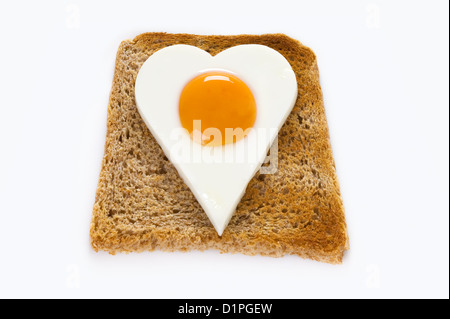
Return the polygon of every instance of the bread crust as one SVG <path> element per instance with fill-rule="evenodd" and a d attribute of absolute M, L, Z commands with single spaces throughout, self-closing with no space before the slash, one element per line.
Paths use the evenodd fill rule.
<path fill-rule="evenodd" d="M 91 245 L 95 251 L 104 250 L 111 253 L 151 251 L 156 249 L 168 251 L 179 251 L 217 249 L 223 252 L 264 255 L 278 257 L 289 254 L 333 264 L 341 263 L 344 252 L 349 246 L 343 205 L 329 138 L 316 57 L 312 50 L 284 34 L 217 36 L 205 36 L 185 34 L 146 33 L 121 43 L 117 53 L 113 83 L 108 108 L 106 141 L 90 228 Z M 277 50 L 289 61 L 297 77 L 299 94 L 295 106 L 279 133 L 278 144 L 278 171 L 274 174 L 261 175 L 257 173 L 248 185 L 245 193 L 223 235 L 219 237 L 192 193 L 179 176 L 172 164 L 167 159 L 141 118 L 136 107 L 134 92 L 134 85 L 139 69 L 149 56 L 159 49 L 176 44 L 186 44 L 196 46 L 214 55 L 230 47 L 242 44 L 262 44 Z"/>

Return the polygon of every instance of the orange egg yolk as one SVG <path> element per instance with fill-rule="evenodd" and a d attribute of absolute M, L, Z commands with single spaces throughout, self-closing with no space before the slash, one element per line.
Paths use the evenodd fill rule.
<path fill-rule="evenodd" d="M 215 146 L 233 143 L 245 137 L 254 124 L 256 117 L 256 105 L 255 100 L 251 91 L 245 83 L 237 77 L 228 73 L 215 71 L 201 74 L 190 81 L 184 88 L 181 94 L 179 102 L 179 114 L 182 126 L 189 131 L 193 140 L 204 145 Z"/>

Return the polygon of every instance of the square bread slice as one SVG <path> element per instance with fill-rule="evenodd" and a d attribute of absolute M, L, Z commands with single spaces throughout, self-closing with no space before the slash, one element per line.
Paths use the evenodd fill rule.
<path fill-rule="evenodd" d="M 330 263 L 341 263 L 344 251 L 348 249 L 348 238 L 343 206 L 331 148 L 315 54 L 299 42 L 282 34 L 222 36 L 205 36 L 184 34 L 144 33 L 131 40 L 123 41 L 118 49 L 113 82 L 108 109 L 106 141 L 90 228 L 91 245 L 95 251 L 104 250 L 111 253 L 151 251 L 157 249 L 168 251 L 179 251 L 217 249 L 222 252 L 241 253 L 250 255 L 259 254 L 277 257 L 290 254 Z M 256 174 L 249 184 L 244 195 L 223 235 L 219 237 L 207 216 L 151 134 L 138 113 L 135 100 L 134 85 L 139 69 L 149 56 L 160 49 L 175 44 L 186 44 L 196 46 L 214 55 L 230 47 L 243 44 L 262 44 L 277 50 L 289 61 L 296 74 L 299 92 L 296 104 L 278 135 L 278 171 L 274 174 Z"/>

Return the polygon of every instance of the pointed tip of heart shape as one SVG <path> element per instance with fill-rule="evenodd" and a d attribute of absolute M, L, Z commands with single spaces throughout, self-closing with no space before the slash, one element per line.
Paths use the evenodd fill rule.
<path fill-rule="evenodd" d="M 207 200 L 203 199 L 204 200 L 200 200 L 201 205 L 213 226 L 219 236 L 223 236 L 222 235 L 236 209 L 237 203 L 232 207 L 229 205 L 231 207 L 219 207 L 215 205 L 212 207 L 211 203 Z M 230 199 L 229 198 L 230 202 L 236 201 L 236 198 Z"/>
<path fill-rule="evenodd" d="M 216 217 L 212 218 L 210 216 L 210 220 L 214 227 L 219 237 L 221 237 L 223 233 L 229 222 L 229 220 L 217 220 L 217 218 Z M 232 213 L 230 216 L 231 217 Z"/>
<path fill-rule="evenodd" d="M 227 225 L 225 225 L 227 224 L 223 225 L 219 228 L 217 228 L 215 227 L 217 233 L 219 237 L 221 237 L 223 233 L 225 228 L 226 228 Z"/>

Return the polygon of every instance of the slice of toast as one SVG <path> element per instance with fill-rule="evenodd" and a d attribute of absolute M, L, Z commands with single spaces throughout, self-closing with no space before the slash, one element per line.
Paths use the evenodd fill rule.
<path fill-rule="evenodd" d="M 184 34 L 147 33 L 121 43 L 117 54 L 114 78 L 108 109 L 106 142 L 90 228 L 91 244 L 94 250 L 105 250 L 111 253 L 153 250 L 180 251 L 215 249 L 225 252 L 279 256 L 290 254 L 330 263 L 341 263 L 344 252 L 349 246 L 343 205 L 330 144 L 315 54 L 301 43 L 282 34 L 222 36 L 204 36 Z M 274 174 L 256 174 L 249 184 L 244 195 L 223 235 L 219 237 L 207 216 L 151 134 L 138 113 L 135 101 L 134 86 L 139 69 L 149 56 L 160 49 L 175 44 L 186 44 L 196 46 L 214 55 L 230 47 L 243 44 L 262 44 L 277 50 L 288 60 L 297 76 L 298 88 L 298 98 L 290 115 L 279 133 L 278 142 L 278 171 Z"/>

